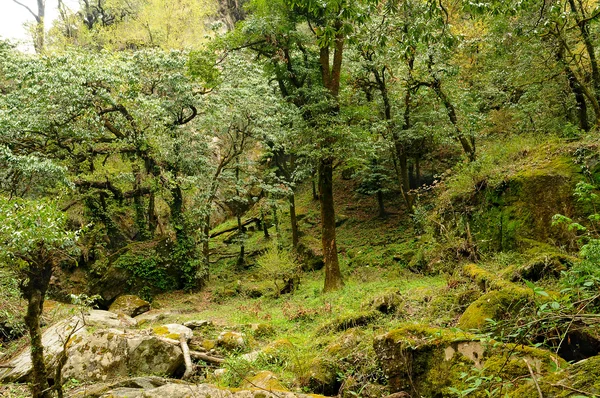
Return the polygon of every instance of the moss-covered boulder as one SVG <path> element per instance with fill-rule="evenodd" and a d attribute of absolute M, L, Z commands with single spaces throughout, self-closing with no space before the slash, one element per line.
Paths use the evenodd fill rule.
<path fill-rule="evenodd" d="M 566 368 L 556 372 L 550 373 L 541 377 L 537 381 L 544 397 L 552 397 L 556 398 L 567 397 L 595 397 L 600 396 L 600 356 L 596 356 L 576 363 Z M 525 383 L 515 390 L 513 396 L 518 397 L 535 397 L 539 396 L 537 388 L 533 382 Z"/>
<path fill-rule="evenodd" d="M 154 334 L 158 336 L 166 338 L 175 340 L 179 340 L 183 336 L 187 341 L 193 337 L 193 331 L 189 328 L 183 325 L 177 324 L 167 324 L 152 328 Z"/>
<path fill-rule="evenodd" d="M 476 329 L 480 329 L 485 326 L 489 319 L 499 321 L 515 315 L 525 305 L 533 299 L 533 290 L 516 286 L 512 286 L 509 288 L 488 292 L 469 305 L 458 321 L 458 326 L 465 330 Z"/>
<path fill-rule="evenodd" d="M 171 344 L 155 337 L 135 334 L 112 329 L 98 331 L 88 335 L 79 335 L 74 337 L 68 352 L 68 358 L 63 371 L 64 378 L 94 382 L 111 380 L 119 378 L 125 375 L 150 375 L 173 376 L 183 364 L 183 354 L 178 345 Z"/>
<path fill-rule="evenodd" d="M 236 350 L 243 349 L 246 345 L 246 340 L 243 334 L 238 332 L 232 331 L 224 331 L 218 336 L 217 343 L 218 346 L 231 350 Z"/>
<path fill-rule="evenodd" d="M 242 383 L 240 387 L 243 389 L 257 389 L 269 391 L 288 391 L 281 383 L 273 372 L 267 371 L 260 371 L 253 376 L 246 378 Z"/>
<path fill-rule="evenodd" d="M 113 302 L 109 308 L 109 311 L 118 314 L 123 314 L 131 317 L 135 317 L 149 311 L 150 309 L 150 303 L 134 295 L 121 295 Z"/>
<path fill-rule="evenodd" d="M 379 317 L 380 313 L 377 311 L 372 310 L 370 311 L 364 311 L 342 316 L 334 319 L 326 323 L 318 328 L 317 334 L 326 334 L 326 333 L 343 331 L 351 328 L 369 325 Z"/>
<path fill-rule="evenodd" d="M 493 341 L 483 342 L 472 334 L 453 330 L 432 328 L 418 325 L 408 325 L 376 338 L 374 342 L 374 348 L 390 386 L 392 392 L 409 391 L 415 396 L 436 397 L 456 396 L 450 392 L 449 387 L 460 388 L 465 384 L 463 374 L 467 374 L 478 368 L 481 375 L 492 375 L 508 380 L 520 380 L 530 375 L 527 362 L 534 373 L 540 375 L 554 370 L 559 366 L 566 366 L 565 362 L 551 353 L 543 350 L 507 344 L 499 344 Z"/>
<path fill-rule="evenodd" d="M 572 256 L 554 251 L 539 254 L 529 261 L 524 264 L 517 266 L 509 267 L 502 272 L 503 277 L 513 282 L 524 280 L 536 282 L 542 279 L 556 278 L 560 277 L 561 272 L 568 270 L 578 260 Z"/>

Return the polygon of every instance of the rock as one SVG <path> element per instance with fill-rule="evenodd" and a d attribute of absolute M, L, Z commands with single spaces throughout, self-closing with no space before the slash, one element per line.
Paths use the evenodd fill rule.
<path fill-rule="evenodd" d="M 263 323 L 259 323 L 261 324 L 251 324 L 251 328 L 253 336 L 256 337 L 266 337 L 271 336 L 275 334 L 275 330 L 271 325 Z"/>
<path fill-rule="evenodd" d="M 318 328 L 317 334 L 326 334 L 326 333 L 343 331 L 354 327 L 365 326 L 371 323 L 381 315 L 378 311 L 364 311 L 362 312 L 355 313 L 348 315 L 339 317 L 325 324 Z"/>
<path fill-rule="evenodd" d="M 80 327 L 82 324 L 80 319 L 76 317 L 72 319 L 63 321 L 51 326 L 43 332 L 42 339 L 42 343 L 44 347 L 44 352 L 47 363 L 53 363 L 57 357 L 63 350 L 63 341 L 71 332 L 75 328 L 74 336 L 86 333 L 86 327 Z M 11 382 L 26 382 L 31 372 L 32 367 L 30 353 L 30 347 L 28 346 L 18 355 L 5 365 L 7 367 L 0 367 L 0 382 L 4 383 Z"/>
<path fill-rule="evenodd" d="M 497 291 L 491 291 L 483 295 L 478 299 L 469 305 L 458 321 L 458 326 L 465 330 L 483 328 L 487 323 L 487 319 L 500 320 L 515 314 L 525 305 L 533 299 L 533 290 L 515 286 Z"/>
<path fill-rule="evenodd" d="M 228 331 L 223 331 L 218 337 L 217 341 L 217 345 L 232 350 L 244 348 L 246 344 L 243 334 L 238 332 Z"/>
<path fill-rule="evenodd" d="M 160 321 L 173 314 L 169 311 L 155 310 L 151 310 L 144 313 L 135 317 L 135 318 L 139 325 L 141 325 L 145 323 L 156 322 Z"/>
<path fill-rule="evenodd" d="M 212 325 L 212 322 L 208 320 L 192 320 L 184 323 L 183 325 L 193 330 L 196 329 Z"/>
<path fill-rule="evenodd" d="M 523 382 L 531 377 L 525 359 L 529 363 L 535 373 L 541 375 L 551 372 L 558 367 L 566 366 L 566 362 L 552 353 L 544 350 L 512 344 L 502 344 L 492 341 L 485 343 L 479 338 L 468 333 L 444 329 L 431 328 L 418 325 L 408 325 L 375 338 L 374 347 L 382 368 L 387 378 L 392 392 L 413 391 L 415 396 L 443 396 L 448 386 L 462 386 L 463 380 L 462 373 L 469 374 L 474 367 L 483 371 L 480 375 L 492 375 L 503 379 Z M 513 395 L 508 391 L 508 396 L 520 396 Z"/>
<path fill-rule="evenodd" d="M 74 339 L 73 344 L 68 351 L 68 358 L 63 371 L 64 377 L 86 382 L 106 381 L 128 375 L 138 376 L 152 374 L 158 375 L 173 376 L 183 364 L 183 354 L 178 345 L 171 344 L 154 336 L 145 336 L 111 329 L 94 332 L 89 335 L 79 336 Z"/>
<path fill-rule="evenodd" d="M 121 295 L 113 302 L 109 308 L 109 311 L 118 314 L 123 314 L 131 317 L 135 317 L 146 312 L 150 311 L 150 303 L 134 295 Z"/>
<path fill-rule="evenodd" d="M 218 379 L 222 378 L 226 374 L 228 370 L 224 368 L 217 368 L 219 369 L 215 369 L 214 373 L 213 371 L 214 376 Z"/>
<path fill-rule="evenodd" d="M 542 391 L 543 397 L 552 397 L 561 398 L 565 397 L 586 396 L 595 397 L 600 395 L 600 356 L 595 356 L 579 362 L 554 373 L 551 373 L 538 379 L 538 384 Z M 532 381 L 521 386 L 515 391 L 513 396 L 518 397 L 535 397 L 539 396 L 536 386 Z M 578 392 L 581 394 L 574 394 Z"/>
<path fill-rule="evenodd" d="M 193 337 L 193 331 L 189 328 L 183 325 L 177 324 L 168 324 L 166 325 L 158 326 L 153 328 L 153 333 L 159 336 L 179 341 L 182 334 L 187 341 Z"/>
<path fill-rule="evenodd" d="M 288 391 L 279 381 L 276 375 L 269 371 L 260 371 L 255 375 L 251 377 L 244 380 L 241 385 L 241 389 L 258 389 L 270 391 Z"/>
<path fill-rule="evenodd" d="M 260 351 L 254 351 L 249 353 L 241 355 L 241 357 L 242 359 L 248 362 L 255 362 L 259 357 L 262 352 Z"/>
<path fill-rule="evenodd" d="M 118 329 L 125 328 L 131 328 L 137 326 L 137 320 L 123 314 L 116 314 L 108 311 L 98 310 L 91 310 L 84 316 L 85 324 L 88 326 L 94 326 L 104 328 L 114 328 Z"/>
<path fill-rule="evenodd" d="M 536 282 L 545 278 L 559 278 L 562 272 L 570 268 L 577 260 L 577 259 L 571 256 L 559 253 L 554 253 L 550 252 L 538 256 L 524 265 L 517 267 L 509 267 L 505 273 L 505 276 L 514 282 L 522 280 L 527 280 L 532 282 Z"/>
<path fill-rule="evenodd" d="M 399 292 L 393 292 L 389 293 L 385 293 L 375 297 L 367 305 L 367 307 L 380 312 L 384 314 L 393 314 L 400 308 L 403 301 L 401 296 Z"/>

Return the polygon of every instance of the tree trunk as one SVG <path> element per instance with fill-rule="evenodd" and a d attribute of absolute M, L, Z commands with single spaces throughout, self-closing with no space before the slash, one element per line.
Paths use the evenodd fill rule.
<path fill-rule="evenodd" d="M 44 356 L 44 348 L 42 342 L 42 335 L 40 323 L 46 291 L 47 291 L 52 271 L 52 264 L 47 261 L 43 261 L 43 265 L 39 267 L 34 267 L 29 274 L 29 280 L 26 285 L 22 287 L 23 296 L 27 301 L 27 312 L 24 319 L 30 336 L 31 342 L 32 380 L 30 385 L 31 393 L 33 398 L 49 398 L 52 396 L 49 388 L 47 371 Z"/>
<path fill-rule="evenodd" d="M 240 215 L 237 215 L 238 232 L 238 236 L 240 247 L 239 258 L 238 256 L 237 264 L 238 268 L 242 269 L 244 265 L 245 261 L 245 255 L 244 236 L 243 238 L 244 232 L 244 228 L 242 224 L 241 217 Z"/>
<path fill-rule="evenodd" d="M 579 27 L 583 41 L 584 42 L 589 59 L 592 72 L 592 81 L 594 88 L 596 98 L 600 101 L 600 73 L 591 36 L 589 31 L 588 20 L 587 20 L 583 9 L 578 10 L 574 0 L 568 0 L 570 6 L 572 11 L 575 15 L 576 21 Z"/>
<path fill-rule="evenodd" d="M 379 212 L 379 217 L 383 218 L 386 217 L 387 214 L 385 210 L 383 194 L 380 190 L 378 191 L 377 192 L 377 197 Z"/>
<path fill-rule="evenodd" d="M 299 242 L 298 229 L 298 225 L 296 212 L 295 199 L 295 195 L 296 194 L 292 193 L 289 198 L 290 218 L 291 227 L 292 233 L 292 245 L 294 250 L 296 250 L 298 246 Z"/>
<path fill-rule="evenodd" d="M 336 241 L 336 234 L 335 215 L 333 193 L 333 158 L 325 158 L 320 161 L 319 176 L 319 190 L 322 231 L 322 244 L 325 266 L 325 277 L 324 292 L 340 289 L 344 286 L 340 270 L 339 265 Z"/>
<path fill-rule="evenodd" d="M 476 155 L 475 142 L 473 137 L 467 137 L 461 129 L 459 125 L 455 107 L 450 100 L 441 87 L 441 82 L 437 80 L 434 81 L 433 88 L 438 97 L 445 107 L 449 118 L 455 129 L 457 137 L 470 161 L 476 160 Z"/>

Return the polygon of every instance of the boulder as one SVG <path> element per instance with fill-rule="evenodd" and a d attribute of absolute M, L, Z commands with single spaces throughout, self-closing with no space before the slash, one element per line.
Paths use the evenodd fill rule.
<path fill-rule="evenodd" d="M 157 335 L 162 337 L 179 341 L 180 337 L 183 336 L 187 341 L 193 337 L 193 330 L 183 325 L 177 324 L 168 324 L 166 325 L 158 326 L 153 328 L 153 333 Z"/>
<path fill-rule="evenodd" d="M 63 371 L 64 377 L 76 379 L 85 382 L 94 382 L 110 380 L 127 375 L 139 376 L 152 374 L 166 376 L 173 376 L 183 364 L 183 354 L 178 345 L 167 342 L 163 339 L 153 336 L 148 336 L 112 329 L 107 329 L 94 332 L 88 335 L 77 336 L 68 350 L 68 358 Z"/>
<path fill-rule="evenodd" d="M 230 331 L 223 331 L 218 337 L 217 341 L 217 345 L 231 350 L 240 349 L 244 348 L 246 344 L 243 334 L 238 332 Z"/>
<path fill-rule="evenodd" d="M 241 385 L 241 389 L 257 389 L 269 391 L 288 391 L 280 382 L 275 374 L 269 371 L 260 371 L 255 375 L 251 377 L 244 379 Z"/>
<path fill-rule="evenodd" d="M 135 317 L 146 312 L 150 311 L 150 303 L 134 295 L 121 295 L 113 302 L 109 308 L 109 311 L 118 314 L 123 314 L 131 317 Z"/>
<path fill-rule="evenodd" d="M 549 351 L 512 344 L 503 344 L 493 341 L 484 341 L 469 333 L 452 330 L 433 328 L 417 325 L 407 325 L 376 338 L 374 342 L 374 347 L 383 371 L 388 379 L 391 392 L 410 391 L 415 396 L 450 396 L 449 386 L 466 389 L 464 374 L 470 374 L 474 368 L 479 369 L 477 374 L 482 377 L 492 376 L 508 380 L 515 380 L 515 387 L 531 376 L 528 366 L 532 367 L 532 372 L 540 376 L 553 371 L 558 367 L 566 366 L 566 362 Z"/>
<path fill-rule="evenodd" d="M 533 290 L 516 286 L 496 291 L 491 291 L 485 294 L 469 305 L 458 321 L 458 326 L 463 329 L 467 330 L 472 329 L 480 329 L 486 325 L 488 319 L 499 321 L 516 314 L 525 305 L 533 299 Z"/>
<path fill-rule="evenodd" d="M 121 329 L 131 327 L 136 325 L 136 321 L 133 319 L 124 315 L 119 316 L 111 312 L 98 310 L 92 310 L 85 314 L 81 314 L 51 326 L 44 331 L 42 337 L 42 342 L 44 346 L 44 352 L 46 361 L 51 368 L 59 354 L 63 352 L 64 343 L 66 338 L 70 335 L 72 340 L 78 339 L 88 334 L 89 327 L 102 328 L 110 328 Z M 23 382 L 27 380 L 31 372 L 31 367 L 30 348 L 28 346 L 9 362 L 4 367 L 0 368 L 0 381 L 5 382 Z"/>
<path fill-rule="evenodd" d="M 208 320 L 193 320 L 185 322 L 184 323 L 183 325 L 193 330 L 212 325 L 212 322 Z"/>
<path fill-rule="evenodd" d="M 269 392 L 263 389 L 243 390 L 237 390 L 231 391 L 224 388 L 206 384 L 193 385 L 177 380 L 172 380 L 156 377 L 140 377 L 112 383 L 100 383 L 72 390 L 67 393 L 68 398 L 89 398 L 93 397 L 106 398 L 162 398 L 166 397 L 173 398 L 212 398 L 216 397 L 223 398 L 325 398 L 318 395 L 311 394 L 309 395 L 284 391 Z"/>

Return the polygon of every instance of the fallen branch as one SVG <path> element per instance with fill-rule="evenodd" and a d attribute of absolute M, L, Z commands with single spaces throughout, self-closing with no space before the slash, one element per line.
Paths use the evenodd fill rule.
<path fill-rule="evenodd" d="M 208 355 L 204 353 L 196 351 L 190 351 L 190 356 L 195 359 L 200 360 L 201 360 L 208 363 L 219 364 L 219 365 L 225 362 L 225 359 Z"/>
<path fill-rule="evenodd" d="M 540 398 L 544 398 L 543 394 L 536 378 L 531 366 L 525 357 L 523 360 L 526 364 L 533 381 L 536 387 L 539 397 Z"/>
<path fill-rule="evenodd" d="M 183 332 L 180 335 L 180 345 L 183 353 L 185 365 L 186 369 L 181 379 L 186 380 L 192 376 L 193 372 L 193 365 L 191 360 L 189 347 L 187 343 L 187 340 Z"/>
<path fill-rule="evenodd" d="M 236 224 L 236 226 L 220 231 L 211 234 L 209 238 L 213 238 L 229 232 L 237 230 L 239 228 Z M 244 227 L 250 224 L 260 222 L 259 218 L 254 217 L 247 220 L 242 223 L 242 227 Z"/>

